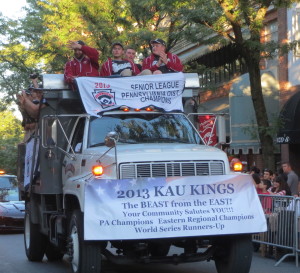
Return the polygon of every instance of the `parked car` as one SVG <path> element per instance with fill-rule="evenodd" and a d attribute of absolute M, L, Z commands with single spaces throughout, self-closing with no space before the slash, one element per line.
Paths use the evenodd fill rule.
<path fill-rule="evenodd" d="M 7 231 L 11 230 L 12 231 L 17 230 L 23 231 L 24 227 L 25 202 L 20 200 L 19 195 L 19 191 L 17 183 L 17 178 L 13 175 L 9 175 L 3 174 L 5 175 L 0 175 L 0 231 Z"/>

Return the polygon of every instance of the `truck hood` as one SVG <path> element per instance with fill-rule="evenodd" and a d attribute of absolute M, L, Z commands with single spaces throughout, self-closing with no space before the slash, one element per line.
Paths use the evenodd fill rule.
<path fill-rule="evenodd" d="M 164 144 L 158 143 L 154 143 L 152 144 L 121 144 L 117 146 L 117 153 L 118 163 L 125 162 L 157 161 L 174 161 L 197 160 L 222 160 L 226 163 L 228 160 L 226 154 L 222 150 L 212 147 L 203 145 L 189 144 L 180 144 L 168 143 Z M 93 154 L 95 153 L 99 154 L 103 153 L 103 149 L 105 150 L 109 149 L 106 147 L 101 147 L 101 153 L 99 148 L 95 148 L 88 150 Z M 114 148 L 106 155 L 110 157 L 114 155 Z"/>
<path fill-rule="evenodd" d="M 0 202 L 0 216 L 17 216 L 24 217 L 25 209 L 25 202 L 23 201 L 10 201 L 6 202 Z"/>

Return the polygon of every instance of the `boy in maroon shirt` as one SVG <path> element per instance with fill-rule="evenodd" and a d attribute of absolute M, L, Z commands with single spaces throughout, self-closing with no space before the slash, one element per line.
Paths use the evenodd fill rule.
<path fill-rule="evenodd" d="M 108 58 L 106 62 L 102 65 L 100 72 L 100 76 L 102 77 L 109 76 L 132 76 L 136 75 L 140 72 L 138 68 L 136 66 L 131 60 L 125 59 L 123 58 L 124 52 L 124 48 L 122 44 L 118 42 L 112 44 L 112 58 Z"/>
<path fill-rule="evenodd" d="M 155 39 L 150 42 L 151 46 L 152 54 L 148 57 L 143 60 L 142 69 L 143 71 L 140 73 L 145 75 L 150 74 L 157 74 L 177 72 L 182 72 L 183 70 L 183 66 L 178 56 L 169 52 L 166 52 L 166 44 L 164 40 L 160 39 Z"/>
<path fill-rule="evenodd" d="M 73 83 L 75 78 L 83 76 L 87 76 L 90 77 L 95 76 L 99 76 L 99 64 L 98 60 L 99 56 L 99 52 L 95 49 L 87 46 L 84 42 L 80 41 L 68 41 L 68 47 L 74 50 L 74 56 L 71 60 L 66 63 L 64 73 L 64 78 L 67 83 L 73 88 Z"/>

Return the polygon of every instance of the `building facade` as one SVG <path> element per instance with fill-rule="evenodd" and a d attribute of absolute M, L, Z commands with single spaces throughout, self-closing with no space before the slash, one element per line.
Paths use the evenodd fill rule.
<path fill-rule="evenodd" d="M 264 168 L 261 153 L 261 149 L 257 134 L 257 126 L 251 97 L 249 79 L 247 68 L 242 60 L 238 55 L 234 43 L 226 46 L 216 45 L 204 45 L 194 44 L 183 41 L 171 50 L 180 57 L 183 63 L 197 67 L 200 81 L 200 92 L 195 99 L 199 104 L 198 112 L 204 112 L 217 113 L 226 112 L 230 114 L 230 145 L 226 148 L 228 155 L 234 155 L 240 157 L 242 161 L 246 161 L 248 170 L 253 165 L 257 165 L 260 169 Z M 277 54 L 271 58 L 261 59 L 261 76 L 264 98 L 270 122 L 274 128 L 274 140 L 276 161 L 279 168 L 281 161 L 290 161 L 296 172 L 300 175 L 300 125 L 297 121 L 300 116 L 300 45 L 286 54 L 281 55 Z M 261 42 L 275 41 L 279 43 L 294 42 L 300 39 L 300 3 L 296 3 L 289 9 L 282 8 L 278 9 L 271 8 L 265 18 L 265 25 L 261 35 Z"/>

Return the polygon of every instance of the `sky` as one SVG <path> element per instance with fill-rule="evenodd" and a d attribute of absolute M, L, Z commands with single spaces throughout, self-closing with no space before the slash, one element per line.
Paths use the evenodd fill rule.
<path fill-rule="evenodd" d="M 22 16 L 22 13 L 21 8 L 25 6 L 26 4 L 26 0 L 6 0 L 4 5 L 4 3 L 3 2 L 0 6 L 0 11 L 4 16 L 9 17 L 13 19 L 15 19 Z"/>

